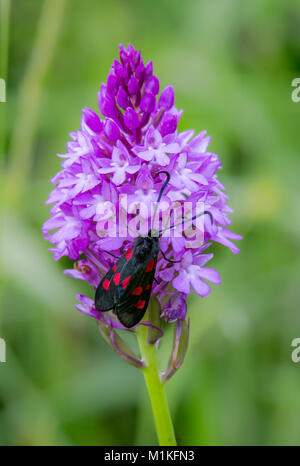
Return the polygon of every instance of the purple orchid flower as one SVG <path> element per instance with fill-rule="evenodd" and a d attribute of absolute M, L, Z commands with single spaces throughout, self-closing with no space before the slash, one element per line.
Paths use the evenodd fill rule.
<path fill-rule="evenodd" d="M 218 155 L 208 151 L 210 140 L 205 131 L 195 136 L 193 130 L 178 132 L 177 125 L 183 113 L 174 106 L 175 98 L 172 86 L 168 86 L 159 94 L 159 80 L 153 73 L 152 62 L 145 64 L 140 53 L 131 45 L 126 48 L 120 45 L 120 61 L 114 60 L 109 73 L 106 84 L 102 84 L 98 97 L 99 106 L 104 119 L 88 108 L 84 108 L 81 120 L 81 128 L 70 135 L 72 140 L 67 144 L 67 153 L 59 156 L 63 158 L 62 169 L 51 181 L 55 186 L 46 203 L 52 204 L 49 218 L 42 227 L 45 238 L 51 242 L 55 260 L 65 256 L 76 261 L 74 271 L 66 270 L 66 274 L 88 282 L 94 291 L 103 276 L 116 261 L 106 252 L 108 251 L 119 257 L 127 250 L 133 240 L 129 236 L 100 238 L 98 222 L 109 220 L 114 214 L 102 208 L 110 200 L 116 207 L 116 218 L 120 209 L 125 209 L 129 221 L 133 216 L 133 207 L 141 201 L 150 208 L 141 210 L 141 216 L 146 219 L 151 212 L 150 203 L 157 200 L 162 183 L 157 174 L 162 169 L 170 173 L 171 179 L 164 193 L 164 200 L 183 202 L 187 199 L 195 205 L 200 201 L 205 203 L 205 210 L 210 212 L 211 218 L 207 216 L 203 219 L 205 228 L 202 243 L 191 249 L 188 237 L 163 237 L 160 241 L 161 248 L 166 256 L 176 258 L 180 263 L 172 264 L 159 254 L 156 270 L 156 279 L 151 294 L 160 304 L 160 316 L 167 322 L 179 322 L 176 334 L 176 345 L 186 316 L 186 298 L 192 288 L 201 298 L 206 296 L 212 291 L 207 282 L 220 284 L 220 274 L 206 265 L 214 255 L 203 252 L 215 242 L 220 243 L 236 253 L 240 252 L 233 242 L 242 238 L 228 229 L 231 222 L 228 216 L 232 211 L 227 203 L 228 197 L 224 192 L 225 188 L 218 179 L 218 170 L 222 167 Z M 115 336 L 111 335 L 111 329 L 123 328 L 111 315 L 96 311 L 93 300 L 80 295 L 77 309 L 101 322 L 103 332 L 116 344 Z M 127 208 L 119 200 L 125 193 L 128 198 Z M 121 226 L 117 217 L 117 232 Z"/>

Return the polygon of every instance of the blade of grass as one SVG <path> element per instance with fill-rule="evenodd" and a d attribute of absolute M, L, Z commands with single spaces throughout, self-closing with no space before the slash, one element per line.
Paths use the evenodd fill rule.
<path fill-rule="evenodd" d="M 10 12 L 10 0 L 0 0 L 0 78 L 4 80 L 5 84 L 7 81 L 9 38 Z M 0 186 L 3 186 L 3 173 L 5 156 L 6 144 L 6 113 L 7 111 L 6 102 L 0 102 Z M 3 194 L 0 189 L 0 210 L 2 205 L 2 198 Z M 2 275 L 2 271 L 0 271 L 0 284 L 2 284 L 3 278 Z M 2 298 L 2 285 L 0 287 L 0 302 Z M 2 215 L 0 219 L 1 227 L 1 232 L 3 227 L 2 222 Z"/>
<path fill-rule="evenodd" d="M 7 82 L 8 60 L 9 36 L 10 9 L 10 0 L 0 0 L 0 78 Z M 6 134 L 6 106 L 5 102 L 1 102 L 0 106 L 0 169 L 1 179 L 2 177 L 2 173 L 4 161 L 5 146 Z"/>
<path fill-rule="evenodd" d="M 66 0 L 45 0 L 42 9 L 37 30 L 36 38 L 23 80 L 20 87 L 17 111 L 10 149 L 10 161 L 5 181 L 5 189 L 4 194 L 7 207 L 17 207 L 22 196 L 30 169 L 32 152 L 37 127 L 40 104 L 43 89 L 43 85 L 51 64 L 61 27 Z"/>

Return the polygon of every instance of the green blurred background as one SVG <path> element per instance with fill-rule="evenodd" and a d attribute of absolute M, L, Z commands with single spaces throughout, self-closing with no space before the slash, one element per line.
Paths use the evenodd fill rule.
<path fill-rule="evenodd" d="M 97 111 L 97 92 L 118 52 L 118 44 L 130 42 L 141 51 L 146 61 L 151 59 L 162 86 L 173 84 L 176 94 L 176 107 L 185 109 L 180 129 L 206 129 L 212 137 L 211 150 L 219 154 L 224 166 L 219 178 L 225 183 L 234 211 L 232 230 L 243 235 L 240 254 L 236 256 L 222 246 L 214 247 L 215 257 L 212 264 L 221 272 L 222 285 L 214 286 L 208 299 L 190 296 L 191 342 L 183 367 L 166 385 L 179 445 L 255 445 L 300 444 L 300 366 L 291 361 L 291 340 L 300 336 L 299 290 L 299 174 L 300 104 L 291 100 L 291 81 L 300 75 L 300 5 L 298 0 L 168 0 L 99 1 L 95 0 L 1 0 L 1 77 L 5 77 L 7 49 L 7 103 L 0 103 L 2 160 L 1 279 L 0 337 L 5 338 L 7 346 L 7 363 L 0 363 L 0 445 L 123 445 L 156 444 L 156 436 L 141 372 L 123 363 L 100 337 L 95 322 L 74 310 L 76 292 L 92 292 L 82 283 L 62 274 L 68 260 L 55 263 L 41 234 L 41 225 L 48 217 L 48 207 L 43 204 L 50 190 L 49 180 L 58 170 L 60 161 L 55 154 L 64 152 L 69 133 L 80 126 L 81 108 L 87 106 Z M 166 359 L 170 334 L 161 346 L 162 359 Z"/>

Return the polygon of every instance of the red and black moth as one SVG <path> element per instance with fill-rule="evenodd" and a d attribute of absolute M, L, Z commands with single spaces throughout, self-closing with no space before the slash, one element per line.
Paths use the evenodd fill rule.
<path fill-rule="evenodd" d="M 105 311 L 112 310 L 117 316 L 119 320 L 125 327 L 130 328 L 137 324 L 143 317 L 146 311 L 150 298 L 155 272 L 157 257 L 159 249 L 158 238 L 147 237 L 137 237 L 131 247 L 120 258 L 112 268 L 108 272 L 101 281 L 96 291 L 95 302 L 95 306 L 98 311 Z"/>
<path fill-rule="evenodd" d="M 116 263 L 101 280 L 95 295 L 95 307 L 98 311 L 103 312 L 112 310 L 117 316 L 119 320 L 125 327 L 130 328 L 138 324 L 143 317 L 147 309 L 154 279 L 158 253 L 160 250 L 165 259 L 171 262 L 181 262 L 167 259 L 159 247 L 159 238 L 161 234 L 152 236 L 154 230 L 149 230 L 148 235 L 144 237 L 140 236 L 136 238 L 131 247 L 120 257 Z M 160 174 L 164 173 L 167 177 L 160 191 L 157 202 L 158 203 L 170 178 L 169 172 L 161 171 Z M 201 214 L 208 214 L 212 220 L 211 212 L 205 211 Z"/>

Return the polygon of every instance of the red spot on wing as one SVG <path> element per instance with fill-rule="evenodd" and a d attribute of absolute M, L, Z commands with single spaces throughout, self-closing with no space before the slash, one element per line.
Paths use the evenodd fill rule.
<path fill-rule="evenodd" d="M 119 285 L 120 279 L 120 275 L 119 273 L 115 273 L 114 277 L 113 275 L 113 280 L 116 285 Z"/>
<path fill-rule="evenodd" d="M 148 283 L 145 288 L 147 290 L 149 290 L 151 287 L 150 283 L 149 285 Z"/>
<path fill-rule="evenodd" d="M 133 253 L 133 249 L 132 247 L 126 252 L 125 257 L 127 261 L 131 258 L 131 257 Z"/>
<path fill-rule="evenodd" d="M 147 265 L 146 270 L 146 272 L 149 272 L 153 270 L 155 262 L 154 259 L 151 259 Z"/>
<path fill-rule="evenodd" d="M 114 265 L 113 270 L 115 273 L 117 270 L 117 265 Z"/>
<path fill-rule="evenodd" d="M 123 280 L 122 285 L 123 289 L 125 290 L 128 284 L 131 277 L 132 276 L 128 276 L 127 278 Z"/>
<path fill-rule="evenodd" d="M 110 283 L 111 282 L 107 279 L 104 280 L 102 285 L 105 290 L 108 290 Z"/>
<path fill-rule="evenodd" d="M 136 287 L 132 292 L 132 295 L 137 295 L 137 296 L 142 294 L 143 290 L 143 287 L 141 286 Z"/>
<path fill-rule="evenodd" d="M 145 305 L 145 300 L 140 300 L 136 303 L 135 307 L 138 309 L 143 309 Z"/>

